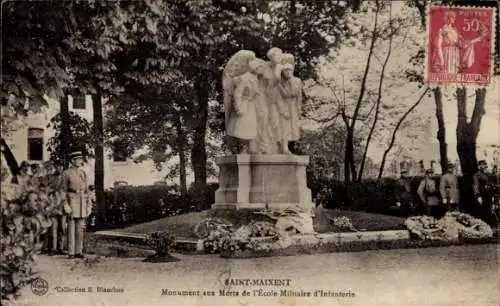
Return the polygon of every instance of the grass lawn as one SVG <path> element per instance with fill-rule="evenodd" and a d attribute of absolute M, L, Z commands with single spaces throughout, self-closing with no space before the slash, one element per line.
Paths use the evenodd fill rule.
<path fill-rule="evenodd" d="M 327 219 L 343 216 L 350 218 L 353 225 L 357 230 L 366 231 L 395 230 L 405 229 L 403 218 L 362 212 L 339 210 L 325 210 L 322 215 L 317 215 L 314 219 L 315 227 L 316 231 L 321 233 L 330 232 L 338 232 L 339 230 Z M 194 226 L 209 216 L 211 212 L 208 210 L 201 212 L 196 212 L 175 216 L 165 218 L 145 223 L 135 225 L 122 229 L 116 231 L 122 232 L 144 234 L 156 231 L 168 231 L 177 237 L 182 238 L 196 238 L 193 232 Z M 242 213 L 236 212 L 229 215 L 227 219 L 234 224 L 241 224 L 248 220 L 248 214 Z"/>
<path fill-rule="evenodd" d="M 395 230 L 405 230 L 406 228 L 404 224 L 404 218 L 393 216 L 369 213 L 357 211 L 337 210 L 332 210 L 324 209 L 323 211 L 324 215 L 318 215 L 315 220 L 316 231 L 321 233 L 330 232 L 338 232 L 339 230 L 327 219 L 331 219 L 344 216 L 349 218 L 354 228 L 360 231 L 372 231 Z"/>
<path fill-rule="evenodd" d="M 145 223 L 135 225 L 116 231 L 123 232 L 132 233 L 145 234 L 157 231 L 168 231 L 177 237 L 182 238 L 196 238 L 193 232 L 194 226 L 205 219 L 209 217 L 209 211 L 195 212 L 174 216 L 164 218 Z"/>

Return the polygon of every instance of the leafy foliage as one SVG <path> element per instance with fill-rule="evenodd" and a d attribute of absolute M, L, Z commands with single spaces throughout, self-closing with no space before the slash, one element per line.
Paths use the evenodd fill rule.
<path fill-rule="evenodd" d="M 36 253 L 41 249 L 40 235 L 46 232 L 51 223 L 48 217 L 50 207 L 48 194 L 36 189 L 29 189 L 19 185 L 2 184 L 1 199 L 1 220 L 0 225 L 2 229 L 2 234 L 0 239 L 1 249 L 0 259 L 1 265 L 1 300 L 8 300 L 18 297 L 21 289 L 35 279 L 31 266 L 36 257 Z"/>
<path fill-rule="evenodd" d="M 66 23 L 69 9 L 66 3 L 60 5 L 58 1 L 49 1 L 35 3 L 26 1 L 20 2 L 5 2 L 2 7 L 2 28 L 7 30 L 2 31 L 2 79 L 1 100 L 4 105 L 12 94 L 18 102 L 24 106 L 24 101 L 27 96 L 31 97 L 32 103 L 44 105 L 43 95 L 47 93 L 53 97 L 62 96 L 61 89 L 71 81 L 71 76 L 65 69 L 71 60 L 62 41 L 70 34 Z"/>
<path fill-rule="evenodd" d="M 92 125 L 84 118 L 73 112 L 70 112 L 69 120 L 70 132 L 70 150 L 81 150 L 84 157 L 92 157 L 95 140 L 92 131 Z M 61 114 L 57 113 L 50 121 L 47 127 L 52 127 L 55 131 L 55 135 L 48 140 L 48 149 L 50 156 L 50 160 L 57 164 L 63 165 L 65 156 L 63 147 Z"/>
<path fill-rule="evenodd" d="M 306 79 L 315 75 L 315 57 L 328 53 L 331 47 L 338 45 L 340 36 L 348 30 L 340 23 L 348 8 L 336 2 L 314 3 L 302 1 L 281 4 L 250 1 L 147 1 L 118 7 L 112 18 L 128 46 L 125 52 L 118 57 L 117 66 L 123 70 L 121 82 L 125 87 L 125 94 L 112 101 L 110 120 L 107 130 L 109 135 L 127 138 L 132 145 L 149 147 L 149 157 L 162 156 L 160 163 L 179 153 L 181 147 L 186 158 L 190 158 L 197 182 L 211 169 L 205 163 L 210 152 L 206 137 L 209 133 L 220 138 L 223 127 L 223 114 L 222 103 L 215 103 L 209 106 L 209 101 L 220 101 L 222 68 L 231 55 L 241 49 L 253 50 L 262 58 L 271 46 L 277 46 L 297 56 L 299 75 Z M 129 118 L 142 125 L 130 124 Z"/>

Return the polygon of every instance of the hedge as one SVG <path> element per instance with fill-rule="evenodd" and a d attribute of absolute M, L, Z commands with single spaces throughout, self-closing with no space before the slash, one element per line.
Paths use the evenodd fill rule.
<path fill-rule="evenodd" d="M 117 228 L 150 221 L 165 217 L 209 209 L 214 202 L 215 192 L 219 186 L 216 182 L 203 187 L 190 186 L 187 196 L 180 196 L 176 186 L 163 186 L 159 185 L 145 186 L 121 186 L 105 192 L 105 199 L 106 205 L 104 214 L 105 218 L 92 225 L 89 229 Z M 422 177 L 411 177 L 412 199 L 415 207 L 411 208 L 404 205 L 396 210 L 394 206 L 403 193 L 396 179 L 385 178 L 379 181 L 375 180 L 367 180 L 346 184 L 341 181 L 326 179 L 322 181 L 308 182 L 313 196 L 318 202 L 322 202 L 325 208 L 336 209 L 334 208 L 407 217 L 411 215 L 421 214 L 424 208 L 417 194 L 417 189 Z M 461 208 L 474 215 L 472 202 L 474 203 L 470 186 L 463 178 L 459 178 L 461 197 Z M 434 177 L 438 185 L 440 177 Z"/>
<path fill-rule="evenodd" d="M 209 184 L 203 187 L 191 186 L 185 196 L 180 195 L 177 186 L 164 186 L 160 185 L 142 186 L 120 186 L 110 190 L 105 191 L 105 209 L 102 213 L 102 218 L 95 218 L 95 222 L 90 221 L 88 226 L 90 230 L 117 228 L 125 227 L 135 224 L 142 223 L 165 217 L 209 209 L 214 200 L 215 191 L 218 187 L 218 184 Z M 92 220 L 94 216 L 92 214 L 89 219 Z"/>
<path fill-rule="evenodd" d="M 402 207 L 398 210 L 394 210 L 395 204 L 404 192 L 399 184 L 397 179 L 387 178 L 380 180 L 364 180 L 360 182 L 352 182 L 346 185 L 343 181 L 330 180 L 316 181 L 309 185 L 312 191 L 314 197 L 326 207 L 332 209 L 336 208 L 403 216 L 422 213 L 424 208 L 417 193 L 418 186 L 423 177 L 419 176 L 409 178 L 411 187 L 411 194 L 412 200 L 415 206 L 413 210 L 408 207 Z M 459 177 L 460 205 L 462 209 L 474 214 L 475 204 L 475 200 L 472 191 L 472 183 L 469 178 Z M 434 176 L 433 178 L 439 187 L 440 176 Z M 490 180 L 494 181 L 495 177 L 491 175 Z"/>

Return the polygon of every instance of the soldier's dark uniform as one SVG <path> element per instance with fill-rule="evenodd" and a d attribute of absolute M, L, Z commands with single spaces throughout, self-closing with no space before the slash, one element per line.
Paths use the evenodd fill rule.
<path fill-rule="evenodd" d="M 397 185 L 396 200 L 399 204 L 398 205 L 405 216 L 412 214 L 415 207 L 413 198 L 412 194 L 411 183 L 411 179 L 407 177 L 407 170 L 402 170 L 401 173 L 401 177 L 397 180 L 396 185 Z"/>
<path fill-rule="evenodd" d="M 63 214 L 62 208 L 63 200 L 60 191 L 60 174 L 50 170 L 41 180 L 41 185 L 46 187 L 49 192 L 49 197 L 52 205 L 50 213 L 50 216 L 52 224 L 49 233 L 51 238 L 49 243 L 50 253 L 63 254 L 66 239 L 67 227 L 66 215 Z M 53 164 L 47 163 L 45 168 L 55 170 Z"/>
<path fill-rule="evenodd" d="M 491 225 L 494 223 L 494 215 L 492 214 L 492 210 L 494 190 L 494 186 L 489 180 L 488 176 L 485 172 L 486 164 L 483 160 L 478 163 L 480 170 L 474 174 L 473 179 L 473 190 L 477 203 L 480 207 L 479 212 L 479 217 Z"/>

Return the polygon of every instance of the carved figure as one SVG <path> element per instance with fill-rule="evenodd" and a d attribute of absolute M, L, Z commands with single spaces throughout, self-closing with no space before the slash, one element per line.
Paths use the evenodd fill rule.
<path fill-rule="evenodd" d="M 237 122 L 236 118 L 243 116 L 243 114 L 247 113 L 247 107 L 242 106 L 242 98 L 240 97 L 239 103 L 235 105 L 234 93 L 238 84 L 236 84 L 242 80 L 239 77 L 250 71 L 250 67 L 249 63 L 256 58 L 254 51 L 244 50 L 240 50 L 231 57 L 225 67 L 222 80 L 224 93 L 223 93 L 225 117 L 226 138 L 226 142 L 232 154 L 239 154 L 241 143 L 249 140 L 248 136 L 255 134 L 251 131 L 240 135 L 241 129 L 236 129 Z"/>
<path fill-rule="evenodd" d="M 289 155 L 288 144 L 291 141 L 298 141 L 300 137 L 300 125 L 299 121 L 302 102 L 302 83 L 300 79 L 293 76 L 295 65 L 295 57 L 291 54 L 284 54 L 281 61 L 282 66 L 281 73 L 281 81 L 277 84 L 281 97 L 279 107 L 281 118 L 280 122 L 281 126 L 281 139 L 280 144 L 281 152 Z"/>

